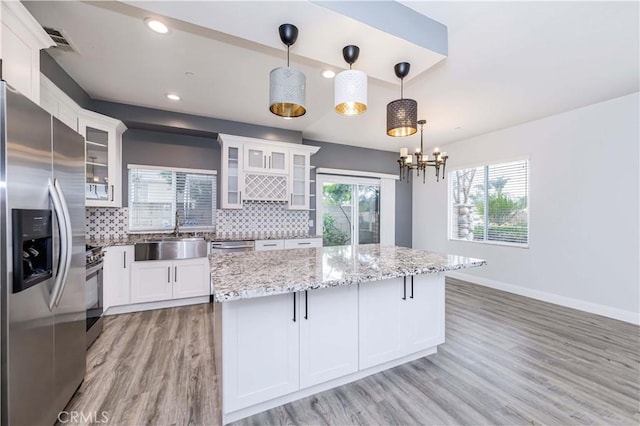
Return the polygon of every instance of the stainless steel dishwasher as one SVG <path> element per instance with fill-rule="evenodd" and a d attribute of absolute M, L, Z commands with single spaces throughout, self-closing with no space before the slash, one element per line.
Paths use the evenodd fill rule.
<path fill-rule="evenodd" d="M 211 242 L 211 254 L 230 253 L 241 252 L 254 251 L 255 247 L 255 242 L 251 240 L 252 241 L 221 241 L 219 242 L 215 241 Z"/>

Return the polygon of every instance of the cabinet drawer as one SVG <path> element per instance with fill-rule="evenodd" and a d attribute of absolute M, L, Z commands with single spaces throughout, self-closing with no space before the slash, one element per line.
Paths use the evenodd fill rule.
<path fill-rule="evenodd" d="M 302 239 L 292 239 L 284 240 L 284 249 L 306 248 L 317 247 L 322 247 L 322 238 L 304 238 Z"/>
<path fill-rule="evenodd" d="M 256 251 L 279 250 L 283 250 L 285 247 L 285 240 L 256 240 L 255 243 L 255 249 Z"/>

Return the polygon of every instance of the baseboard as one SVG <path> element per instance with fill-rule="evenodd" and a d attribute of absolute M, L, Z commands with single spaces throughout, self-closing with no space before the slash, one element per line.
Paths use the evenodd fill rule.
<path fill-rule="evenodd" d="M 447 272 L 447 276 L 487 287 L 496 289 L 542 301 L 599 315 L 637 325 L 640 325 L 640 313 L 620 309 L 563 296 L 547 292 L 532 289 L 481 277 L 458 272 Z"/>

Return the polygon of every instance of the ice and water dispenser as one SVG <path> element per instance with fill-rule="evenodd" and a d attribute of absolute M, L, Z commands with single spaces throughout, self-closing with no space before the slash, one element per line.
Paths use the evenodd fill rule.
<path fill-rule="evenodd" d="M 52 277 L 52 261 L 53 257 L 52 240 L 52 214 L 51 210 L 12 209 L 13 235 L 13 294 L 22 291 Z"/>

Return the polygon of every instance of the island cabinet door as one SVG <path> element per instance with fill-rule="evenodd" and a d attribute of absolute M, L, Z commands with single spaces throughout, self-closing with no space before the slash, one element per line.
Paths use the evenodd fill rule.
<path fill-rule="evenodd" d="M 403 321 L 407 347 L 407 353 L 414 353 L 444 343 L 445 333 L 444 325 L 445 305 L 444 274 L 425 274 L 414 276 L 411 284 L 411 277 L 407 277 L 407 302 L 403 311 L 405 317 Z"/>
<path fill-rule="evenodd" d="M 406 343 L 403 320 L 404 316 L 403 311 L 407 305 L 402 278 L 397 278 L 384 281 L 379 281 L 359 284 L 359 339 L 360 343 L 359 364 L 361 370 L 399 358 L 405 354 Z"/>
<path fill-rule="evenodd" d="M 171 261 L 146 261 L 142 262 L 133 262 L 131 269 L 131 303 L 142 303 L 167 300 L 172 299 L 172 284 L 173 278 Z"/>
<path fill-rule="evenodd" d="M 223 409 L 225 414 L 299 390 L 299 326 L 300 316 L 298 298 L 296 293 L 268 296 L 222 303 Z M 294 300 L 296 305 L 296 310 L 294 318 Z"/>
<path fill-rule="evenodd" d="M 304 388 L 358 371 L 358 292 L 357 285 L 349 285 L 308 291 L 300 293 L 301 314 L 300 327 L 300 387 Z"/>

